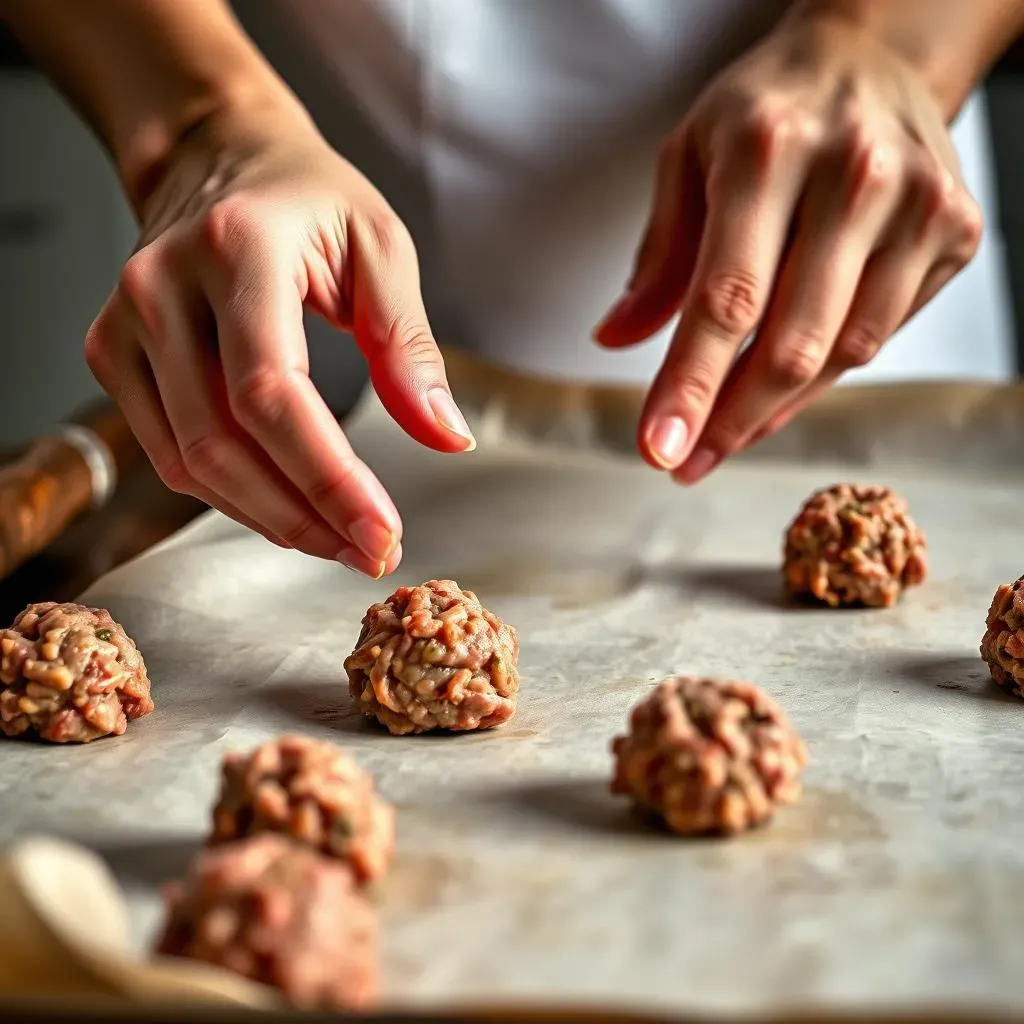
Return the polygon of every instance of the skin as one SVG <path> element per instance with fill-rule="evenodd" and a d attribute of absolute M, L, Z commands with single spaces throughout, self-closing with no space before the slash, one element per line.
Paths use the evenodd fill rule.
<path fill-rule="evenodd" d="M 678 316 L 669 354 L 650 392 L 639 426 L 638 448 L 649 463 L 687 485 L 701 480 L 725 459 L 779 430 L 847 370 L 868 363 L 897 329 L 939 292 L 974 256 L 982 234 L 981 212 L 965 187 L 947 126 L 991 62 L 1024 28 L 1024 5 L 1017 0 L 899 0 L 832 0 L 799 4 L 763 43 L 712 81 L 661 150 L 653 209 L 627 290 L 594 332 L 598 343 L 613 348 L 638 344 Z"/>
<path fill-rule="evenodd" d="M 140 244 L 86 338 L 86 359 L 100 383 L 118 404 L 166 484 L 195 496 L 280 545 L 332 559 L 377 578 L 399 565 L 402 526 L 395 506 L 368 467 L 359 460 L 311 382 L 302 318 L 304 305 L 355 336 L 386 409 L 413 438 L 441 452 L 470 451 L 476 444 L 451 395 L 421 296 L 416 251 L 408 232 L 374 186 L 332 149 L 220 0 L 0 0 L 0 16 L 65 92 L 108 148 L 139 219 Z M 891 333 L 971 259 L 982 231 L 978 208 L 964 188 L 946 126 L 994 58 L 1024 27 L 1024 0 L 806 0 L 751 52 L 712 81 L 662 149 L 652 214 L 627 291 L 595 332 L 600 345 L 636 345 L 678 316 L 671 351 L 651 390 L 639 429 L 639 449 L 648 462 L 685 483 L 694 483 L 727 457 L 782 426 L 848 368 L 869 361 Z"/>

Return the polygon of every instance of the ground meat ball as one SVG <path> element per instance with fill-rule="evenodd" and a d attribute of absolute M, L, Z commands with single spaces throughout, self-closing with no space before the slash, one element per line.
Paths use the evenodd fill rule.
<path fill-rule="evenodd" d="M 849 605 L 889 607 L 895 604 L 904 588 L 921 584 L 926 577 L 926 537 L 909 516 L 905 501 L 886 487 L 841 484 L 814 493 L 790 526 L 785 539 L 784 574 L 789 591 L 795 596 L 815 599 L 834 607 Z"/>
<path fill-rule="evenodd" d="M 755 826 L 770 818 L 776 805 L 794 803 L 800 796 L 800 773 L 807 761 L 806 748 L 775 701 L 750 683 L 680 676 L 663 682 L 635 706 L 631 716 L 629 734 L 615 739 L 612 747 L 616 763 L 612 792 L 631 796 L 640 807 L 654 813 L 674 832 L 732 834 Z"/>
<path fill-rule="evenodd" d="M 987 616 L 986 627 L 980 650 L 983 660 L 988 664 L 992 678 L 1003 690 L 1015 697 L 1024 698 L 1024 575 L 1013 583 L 1000 585 L 996 591 Z"/>
<path fill-rule="evenodd" d="M 374 716 L 394 734 L 420 733 L 434 729 L 461 731 L 492 728 L 509 720 L 514 714 L 518 686 L 518 633 L 482 606 L 475 594 L 448 580 L 433 580 L 415 588 L 401 587 L 386 601 L 368 608 L 354 652 L 344 662 L 352 694 L 365 714 Z"/>
<path fill-rule="evenodd" d="M 186 880 L 166 887 L 167 918 L 156 947 L 158 954 L 190 958 L 223 967 L 249 979 L 276 988 L 291 1004 L 303 1009 L 338 1009 L 363 1007 L 376 998 L 378 984 L 377 925 L 373 909 L 359 894 L 347 865 L 326 858 L 284 836 L 265 834 L 206 850 L 194 860 Z"/>
<path fill-rule="evenodd" d="M 125 732 L 128 720 L 142 717 L 154 710 L 144 660 L 131 639 L 105 609 L 49 602 L 29 605 L 17 618 L 11 628 L 0 631 L 0 733 L 14 737 L 32 730 L 50 742 L 85 742 Z"/>
<path fill-rule="evenodd" d="M 212 843 L 228 841 L 263 832 L 286 833 L 322 853 L 347 861 L 360 883 L 373 882 L 385 873 L 394 848 L 394 808 L 376 796 L 372 777 L 331 743 L 301 736 L 287 736 L 260 746 L 250 754 L 230 753 L 223 759 L 221 792 L 213 814 Z"/>

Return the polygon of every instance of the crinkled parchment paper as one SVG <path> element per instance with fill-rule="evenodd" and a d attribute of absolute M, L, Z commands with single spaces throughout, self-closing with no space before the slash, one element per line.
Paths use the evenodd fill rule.
<path fill-rule="evenodd" d="M 1001 435 L 971 397 L 938 451 L 933 426 L 918 427 L 923 459 L 912 459 L 913 402 L 890 394 L 892 452 L 843 449 L 843 438 L 884 437 L 876 413 L 849 408 L 832 433 L 842 457 L 872 462 L 871 472 L 824 461 L 821 424 L 787 461 L 747 460 L 687 492 L 634 461 L 583 450 L 562 454 L 495 437 L 493 415 L 479 451 L 462 457 L 431 455 L 398 434 L 374 401 L 364 405 L 349 433 L 395 496 L 405 521 L 405 562 L 395 578 L 373 583 L 334 565 L 283 552 L 213 514 L 96 585 L 84 599 L 109 607 L 137 639 L 150 667 L 157 712 L 118 738 L 75 749 L 0 741 L 0 843 L 36 830 L 86 842 L 108 857 L 130 894 L 140 945 L 158 920 L 157 885 L 181 870 L 205 833 L 222 753 L 292 729 L 334 739 L 372 770 L 399 812 L 399 857 L 382 897 L 389 999 L 403 1003 L 531 1001 L 688 1011 L 766 1009 L 783 1005 L 1003 1003 L 1024 1011 L 1024 706 L 995 691 L 976 652 L 994 587 L 1024 571 L 1016 398 L 1002 396 Z M 608 791 L 610 740 L 624 727 L 629 707 L 663 675 L 686 671 L 734 674 L 763 684 L 786 707 L 812 750 L 804 800 L 763 830 L 729 842 L 677 840 L 642 827 Z M 349 699 L 341 668 L 367 605 L 401 583 L 453 576 L 521 631 L 520 712 L 508 727 L 487 734 L 393 738 L 360 720 Z M 932 544 L 932 578 L 894 610 L 834 612 L 786 607 L 779 594 L 781 532 L 811 489 L 850 477 L 885 481 L 905 494 Z"/>

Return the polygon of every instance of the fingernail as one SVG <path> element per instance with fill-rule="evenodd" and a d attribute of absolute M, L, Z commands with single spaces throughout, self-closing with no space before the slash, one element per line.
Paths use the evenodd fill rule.
<path fill-rule="evenodd" d="M 647 437 L 651 457 L 666 470 L 674 469 L 682 459 L 685 453 L 688 439 L 688 429 L 684 420 L 676 415 L 657 419 L 649 429 Z"/>
<path fill-rule="evenodd" d="M 387 559 L 394 549 L 397 543 L 397 538 L 391 530 L 382 524 L 368 517 L 364 517 L 357 520 L 348 527 L 348 535 L 355 545 L 368 558 L 374 561 Z"/>
<path fill-rule="evenodd" d="M 335 557 L 338 562 L 355 572 L 368 576 L 374 580 L 379 580 L 384 574 L 385 562 L 374 559 L 368 559 L 366 555 L 354 546 L 348 545 L 341 549 Z"/>
<path fill-rule="evenodd" d="M 680 469 L 679 476 L 684 483 L 689 484 L 695 483 L 708 474 L 720 460 L 718 455 L 710 448 L 701 446 L 696 449 L 691 457 Z"/>
<path fill-rule="evenodd" d="M 386 561 L 387 572 L 392 573 L 400 565 L 403 555 L 403 551 L 401 543 L 399 543 Z"/>
<path fill-rule="evenodd" d="M 473 451 L 476 447 L 476 443 L 469 426 L 450 393 L 446 389 L 438 387 L 428 392 L 427 399 L 431 409 L 438 423 L 448 431 L 466 440 L 468 444 L 464 451 Z"/>
<path fill-rule="evenodd" d="M 627 314 L 633 304 L 633 294 L 628 292 L 618 300 L 598 323 L 593 332 L 593 336 L 595 340 L 600 340 L 603 333 L 608 325 Z"/>

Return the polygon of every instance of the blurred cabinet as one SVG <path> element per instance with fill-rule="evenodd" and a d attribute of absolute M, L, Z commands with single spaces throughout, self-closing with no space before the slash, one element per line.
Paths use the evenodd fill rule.
<path fill-rule="evenodd" d="M 99 391 L 83 359 L 83 340 L 89 325 L 110 292 L 123 261 L 135 244 L 135 226 L 116 178 L 99 145 L 55 91 L 41 77 L 24 68 L 0 69 L 0 336 L 3 357 L 0 367 L 0 447 L 20 441 L 53 423 Z"/>

